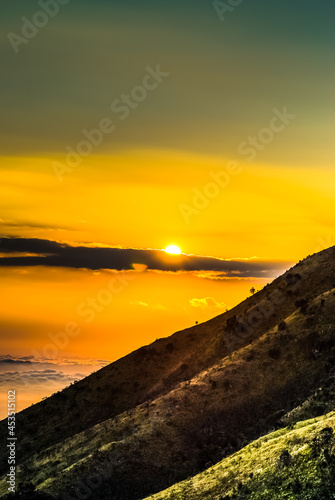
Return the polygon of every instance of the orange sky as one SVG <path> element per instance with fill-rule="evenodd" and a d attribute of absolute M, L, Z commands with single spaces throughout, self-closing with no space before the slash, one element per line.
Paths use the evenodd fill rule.
<path fill-rule="evenodd" d="M 89 299 L 99 298 L 100 291 L 108 288 L 108 282 L 115 273 L 103 271 L 95 272 L 84 270 L 58 270 L 38 267 L 2 271 L 2 281 L 6 291 L 6 298 L 0 302 L 0 313 L 3 324 L 7 324 L 8 336 L 2 340 L 4 352 L 11 352 L 18 355 L 33 354 L 33 350 L 42 356 L 52 356 L 52 348 L 44 349 L 47 344 L 58 344 L 49 335 L 57 336 L 60 332 L 64 333 L 66 324 L 74 321 L 81 330 L 77 335 L 69 337 L 65 347 L 57 350 L 57 356 L 67 357 L 76 355 L 110 359 L 115 359 L 144 344 L 150 343 L 157 338 L 168 336 L 178 329 L 182 329 L 193 325 L 197 321 L 201 322 L 225 311 L 247 296 L 252 285 L 261 287 L 267 280 L 257 279 L 237 279 L 213 280 L 196 277 L 191 273 L 131 272 L 124 273 L 124 281 L 117 287 L 112 300 L 105 299 L 97 300 L 98 306 L 96 311 L 90 304 Z M 213 298 L 207 303 L 193 303 L 193 299 L 204 299 L 208 297 Z"/>
<path fill-rule="evenodd" d="M 196 277 L 192 273 L 128 272 L 110 302 L 105 303 L 97 302 L 97 310 L 90 305 L 92 300 L 105 297 L 101 292 L 107 288 L 109 281 L 116 273 L 104 271 L 72 270 L 37 267 L 33 268 L 4 268 L 1 272 L 2 289 L 0 305 L 1 329 L 4 334 L 2 338 L 2 352 L 13 358 L 30 357 L 34 365 L 1 365 L 7 374 L 19 370 L 20 374 L 28 373 L 32 369 L 39 370 L 52 369 L 68 374 L 69 378 L 64 375 L 55 380 L 43 380 L 43 373 L 39 384 L 23 383 L 18 375 L 11 375 L 4 381 L 7 387 L 13 385 L 7 380 L 13 380 L 18 392 L 18 405 L 19 409 L 62 388 L 74 379 L 80 378 L 101 366 L 99 359 L 112 361 L 143 345 L 150 343 L 158 338 L 170 335 L 176 331 L 206 320 L 221 313 L 249 295 L 250 286 L 262 287 L 267 280 L 261 279 L 235 279 L 215 280 Z M 5 397 L 2 393 L 1 402 L 5 411 Z M 87 357 L 97 360 L 87 364 Z M 72 366 L 73 358 L 77 362 Z"/>

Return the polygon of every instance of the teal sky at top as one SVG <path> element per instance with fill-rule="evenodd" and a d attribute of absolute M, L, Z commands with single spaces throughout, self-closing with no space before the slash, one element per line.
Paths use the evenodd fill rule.
<path fill-rule="evenodd" d="M 69 4 L 61 6 L 58 14 L 15 54 L 7 36 L 9 32 L 21 34 L 23 16 L 32 19 L 36 11 L 41 10 L 38 2 L 28 0 L 3 0 L 1 4 L 1 35 L 0 52 L 2 64 L 1 87 L 1 153 L 12 155 L 63 153 L 67 145 L 75 146 L 82 138 L 81 130 L 95 128 L 102 118 L 109 117 L 119 123 L 117 129 L 96 152 L 102 154 L 120 149 L 143 148 L 164 148 L 218 155 L 235 159 L 239 143 L 269 124 L 273 108 L 283 109 L 285 105 L 297 118 L 262 156 L 260 161 L 279 165 L 328 166 L 333 157 L 331 139 L 333 135 L 334 97 L 334 24 L 335 4 L 330 0 L 280 0 L 244 0 L 220 21 L 211 1 L 178 0 L 156 1 L 70 0 Z M 110 109 L 111 102 L 141 83 L 147 65 L 154 67 L 158 64 L 171 75 L 121 123 Z"/>

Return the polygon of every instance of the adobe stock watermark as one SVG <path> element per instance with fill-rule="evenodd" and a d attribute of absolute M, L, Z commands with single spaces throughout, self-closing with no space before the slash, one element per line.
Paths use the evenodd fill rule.
<path fill-rule="evenodd" d="M 52 167 L 59 182 L 63 182 L 64 175 L 72 173 L 82 162 L 84 158 L 92 154 L 94 149 L 101 145 L 105 137 L 109 135 L 116 130 L 117 126 L 109 117 L 100 120 L 96 128 L 90 130 L 84 129 L 81 132 L 85 139 L 80 141 L 73 147 L 69 145 L 65 148 L 67 153 L 65 157 L 65 162 L 61 163 L 56 161 L 52 162 Z M 123 94 L 112 102 L 110 106 L 111 111 L 117 115 L 120 121 L 124 121 L 131 115 L 132 111 L 139 107 L 140 104 L 147 99 L 149 93 L 156 89 L 171 73 L 160 70 L 160 63 L 154 68 L 148 65 L 145 69 L 147 72 L 143 78 L 141 84 L 133 87 L 129 94 Z"/>
<path fill-rule="evenodd" d="M 9 471 L 7 474 L 8 491 L 15 494 L 16 486 L 16 447 L 17 443 L 16 430 L 16 390 L 9 390 L 8 393 L 8 430 L 7 445 L 8 457 L 7 461 L 9 466 Z"/>
<path fill-rule="evenodd" d="M 21 20 L 23 24 L 21 28 L 21 33 L 19 34 L 12 32 L 7 33 L 7 37 L 15 53 L 19 54 L 19 48 L 22 44 L 25 45 L 39 33 L 40 29 L 46 27 L 52 17 L 53 18 L 60 12 L 60 6 L 68 4 L 71 0 L 39 0 L 38 4 L 41 9 L 35 12 L 30 21 L 27 17 L 22 17 Z"/>
<path fill-rule="evenodd" d="M 212 4 L 219 18 L 222 23 L 225 19 L 226 12 L 227 13 L 229 13 L 234 11 L 236 7 L 240 5 L 245 1 L 243 0 L 225 0 L 227 1 L 214 0 Z"/>
<path fill-rule="evenodd" d="M 185 222 L 188 224 L 190 223 L 190 218 L 195 215 L 199 215 L 210 203 L 210 201 L 218 196 L 222 190 L 226 189 L 230 183 L 232 176 L 235 176 L 242 172 L 242 168 L 238 162 L 231 162 L 233 161 L 227 163 L 226 168 L 218 172 L 210 172 L 211 181 L 206 184 L 201 190 L 198 188 L 193 188 L 193 196 L 191 205 L 181 203 L 179 206 L 179 210 Z"/>
<path fill-rule="evenodd" d="M 92 323 L 95 319 L 97 314 L 102 312 L 105 308 L 111 304 L 115 295 L 121 294 L 135 277 L 132 271 L 128 272 L 122 271 L 115 274 L 109 281 L 106 287 L 99 290 L 95 297 L 87 297 L 85 301 L 77 305 L 76 312 L 77 316 L 84 319 L 86 324 Z M 65 325 L 62 331 L 55 333 L 49 333 L 48 337 L 51 341 L 43 347 L 42 352 L 40 352 L 35 349 L 31 351 L 34 356 L 38 358 L 42 357 L 51 358 L 56 358 L 60 350 L 64 350 L 69 345 L 70 339 L 79 335 L 83 331 L 77 321 L 68 321 Z"/>
<path fill-rule="evenodd" d="M 217 172 L 210 172 L 209 177 L 212 179 L 201 189 L 197 188 L 193 188 L 193 196 L 191 205 L 182 203 L 179 206 L 179 210 L 186 224 L 189 224 L 192 216 L 199 215 L 203 210 L 209 206 L 211 200 L 219 196 L 222 191 L 227 188 L 230 183 L 231 179 L 241 173 L 244 170 L 238 161 L 229 161 L 226 166 L 225 169 Z M 239 144 L 237 151 L 241 156 L 247 155 L 246 161 L 250 162 L 254 161 L 259 153 L 265 150 L 268 145 L 274 141 L 276 134 L 285 130 L 289 124 L 298 116 L 293 114 L 288 113 L 286 105 L 282 112 L 276 108 L 272 109 L 273 115 L 269 122 L 268 126 L 263 128 L 254 136 L 250 136 Z"/>
<path fill-rule="evenodd" d="M 247 140 L 241 142 L 238 148 L 239 155 L 247 155 L 246 161 L 250 162 L 256 159 L 258 153 L 265 150 L 266 146 L 273 142 L 275 135 L 285 130 L 297 116 L 297 115 L 289 113 L 287 110 L 287 106 L 285 106 L 282 112 L 276 108 L 272 108 L 273 116 L 270 121 L 268 126 L 261 129 L 256 136 L 249 136 Z"/>

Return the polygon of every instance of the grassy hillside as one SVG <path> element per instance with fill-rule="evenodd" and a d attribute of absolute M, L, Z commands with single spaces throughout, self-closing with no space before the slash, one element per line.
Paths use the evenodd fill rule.
<path fill-rule="evenodd" d="M 297 423 L 294 427 L 282 429 L 267 435 L 253 442 L 238 452 L 227 458 L 205 471 L 190 479 L 179 483 L 162 492 L 147 498 L 146 500 L 249 500 L 289 500 L 293 499 L 314 500 L 330 500 L 335 498 L 335 411 L 315 419 Z"/>
<path fill-rule="evenodd" d="M 160 340 L 127 356 L 58 394 L 18 415 L 18 428 L 21 434 L 20 478 L 40 490 L 65 498 L 69 495 L 76 499 L 84 487 L 92 499 L 126 500 L 143 498 L 186 478 L 194 475 L 229 456 L 263 434 L 301 419 L 319 415 L 334 408 L 335 380 L 335 249 L 332 248 L 303 261 L 258 293 L 227 313 L 205 323 Z"/>

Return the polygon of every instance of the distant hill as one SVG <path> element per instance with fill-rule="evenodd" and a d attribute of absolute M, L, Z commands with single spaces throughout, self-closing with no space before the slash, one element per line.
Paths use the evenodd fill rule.
<path fill-rule="evenodd" d="M 268 432 L 331 411 L 334 407 L 335 381 L 335 246 L 305 259 L 265 288 L 226 313 L 211 320 L 145 346 L 42 402 L 21 412 L 17 417 L 18 439 L 20 443 L 20 477 L 23 482 L 31 482 L 37 489 L 51 494 L 56 498 L 72 500 L 78 498 L 128 500 L 144 498 L 213 466 Z M 5 479 L 1 479 L 1 491 L 5 492 Z M 4 420 L 0 425 L 1 432 L 7 424 Z M 5 465 L 2 474 L 7 472 Z"/>

